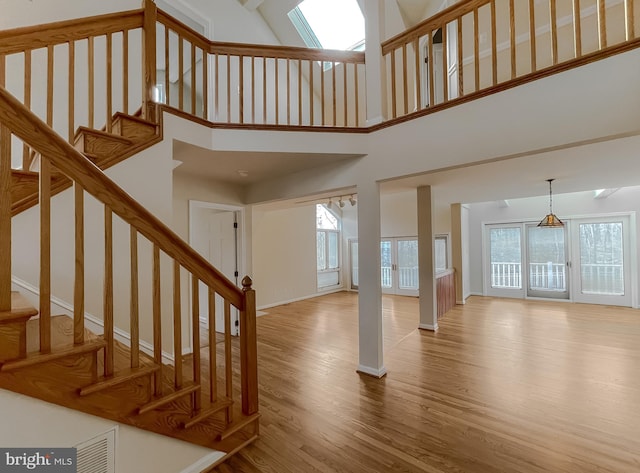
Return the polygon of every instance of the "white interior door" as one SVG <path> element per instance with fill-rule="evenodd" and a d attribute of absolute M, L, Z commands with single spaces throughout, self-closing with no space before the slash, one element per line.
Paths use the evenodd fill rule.
<path fill-rule="evenodd" d="M 381 241 L 381 284 L 383 293 L 413 296 L 418 296 L 419 287 L 418 283 L 419 279 L 418 258 L 418 245 L 416 236 L 407 238 L 397 238 L 385 239 Z"/>
<path fill-rule="evenodd" d="M 573 277 L 575 288 L 573 300 L 579 302 L 612 305 L 631 306 L 630 235 L 630 222 L 628 216 L 582 219 L 573 221 L 573 241 L 575 241 L 573 257 Z"/>

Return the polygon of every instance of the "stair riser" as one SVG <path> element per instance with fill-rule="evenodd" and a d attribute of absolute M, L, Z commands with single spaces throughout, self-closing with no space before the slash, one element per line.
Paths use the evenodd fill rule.
<path fill-rule="evenodd" d="M 25 357 L 27 349 L 26 346 L 26 321 L 19 321 L 0 325 L 0 340 L 3 340 L 0 344 L 0 361 L 10 360 Z"/>
<path fill-rule="evenodd" d="M 101 157 L 108 157 L 125 152 L 130 146 L 120 141 L 110 139 L 105 137 L 86 134 L 84 134 L 76 144 L 75 149 Z"/>
<path fill-rule="evenodd" d="M 112 132 L 119 135 L 130 139 L 136 142 L 144 141 L 156 135 L 156 126 L 152 125 L 148 125 L 125 117 L 118 117 L 114 123 Z"/>
<path fill-rule="evenodd" d="M 74 407 L 81 406 L 81 410 L 101 416 L 120 420 L 123 422 L 129 422 L 127 418 L 135 416 L 140 405 L 144 405 L 151 400 L 152 386 L 152 374 L 132 380 L 123 383 L 95 393 L 80 397 L 74 401 Z"/>

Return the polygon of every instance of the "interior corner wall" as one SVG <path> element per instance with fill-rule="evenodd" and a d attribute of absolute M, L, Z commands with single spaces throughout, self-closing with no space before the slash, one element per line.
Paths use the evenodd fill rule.
<path fill-rule="evenodd" d="M 302 299 L 317 295 L 316 248 L 316 214 L 315 205 L 309 205 L 284 209 L 270 210 L 254 207 L 252 219 L 253 231 L 253 277 L 258 307 L 265 307 Z"/>
<path fill-rule="evenodd" d="M 469 213 L 469 234 L 467 239 L 469 248 L 470 290 L 472 294 L 483 294 L 483 261 L 485 257 L 483 253 L 482 240 L 483 223 L 494 223 L 524 221 L 538 222 L 547 212 L 549 203 L 548 196 L 509 200 L 509 206 L 501 208 L 494 202 L 477 203 L 468 205 Z M 640 187 L 626 187 L 619 190 L 605 199 L 594 199 L 593 191 L 582 192 L 567 194 L 554 194 L 553 199 L 554 212 L 562 219 L 573 216 L 579 217 L 602 215 L 625 212 L 633 212 L 640 213 Z M 636 218 L 636 235 L 640 235 L 640 227 Z M 638 241 L 636 241 L 636 255 L 638 246 Z M 640 293 L 640 287 L 636 290 Z"/>

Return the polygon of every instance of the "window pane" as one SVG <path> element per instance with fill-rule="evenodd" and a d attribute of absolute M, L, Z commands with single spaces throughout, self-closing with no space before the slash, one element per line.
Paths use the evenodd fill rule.
<path fill-rule="evenodd" d="M 566 291 L 566 263 L 565 240 L 565 228 L 528 227 L 529 287 L 534 290 L 554 291 L 561 292 Z"/>
<path fill-rule="evenodd" d="M 328 240 L 328 269 L 337 269 L 339 266 L 339 260 L 338 237 L 338 233 L 332 232 L 327 232 Z"/>
<path fill-rule="evenodd" d="M 363 15 L 356 0 L 304 0 L 298 4 L 298 8 L 321 45 L 323 49 L 332 49 L 347 50 L 351 49 L 356 45 L 362 43 L 365 37 L 365 23 Z"/>
<path fill-rule="evenodd" d="M 338 218 L 322 204 L 318 204 L 316 207 L 317 229 L 335 230 L 339 230 Z"/>
<path fill-rule="evenodd" d="M 515 228 L 508 227 L 504 228 L 490 228 L 490 252 L 491 274 L 491 287 L 496 288 L 521 288 L 521 233 L 520 228 Z"/>
<path fill-rule="evenodd" d="M 623 239 L 623 227 L 621 222 L 609 223 L 580 224 L 580 247 L 581 283 L 582 293 L 591 294 L 624 295 Z"/>
<path fill-rule="evenodd" d="M 381 241 L 381 284 L 383 288 L 392 288 L 392 247 L 390 241 Z"/>
<path fill-rule="evenodd" d="M 351 250 L 351 286 L 353 289 L 357 288 L 359 283 L 358 262 L 358 241 L 352 241 L 350 246 Z"/>
<path fill-rule="evenodd" d="M 324 270 L 326 267 L 326 233 L 323 231 L 317 231 L 317 270 Z"/>
<path fill-rule="evenodd" d="M 435 237 L 435 266 L 436 272 L 443 271 L 448 268 L 448 258 L 447 237 Z"/>
<path fill-rule="evenodd" d="M 400 240 L 397 242 L 398 260 L 398 287 L 401 289 L 418 289 L 418 244 L 416 240 Z"/>

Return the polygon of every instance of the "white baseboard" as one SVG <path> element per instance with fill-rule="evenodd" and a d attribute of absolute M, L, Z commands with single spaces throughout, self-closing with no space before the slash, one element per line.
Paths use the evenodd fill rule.
<path fill-rule="evenodd" d="M 424 330 L 433 331 L 437 331 L 439 327 L 437 323 L 435 324 L 426 324 L 420 323 L 418 328 Z"/>
<path fill-rule="evenodd" d="M 213 451 L 185 469 L 179 473 L 202 473 L 206 471 L 222 458 L 227 454 L 223 453 L 225 452 Z"/>
<path fill-rule="evenodd" d="M 357 372 L 361 373 L 378 378 L 380 378 L 384 377 L 387 373 L 386 367 L 382 367 L 378 369 L 362 365 L 358 365 Z"/>
<path fill-rule="evenodd" d="M 264 305 L 257 307 L 257 310 L 263 310 L 283 305 L 295 302 L 297 302 L 314 298 L 334 293 L 341 292 L 345 291 L 345 288 L 340 287 L 332 290 L 324 291 L 320 293 L 316 293 L 309 295 L 304 296 L 297 298 L 281 301 Z"/>
<path fill-rule="evenodd" d="M 104 324 L 102 320 L 91 314 L 85 311 L 85 327 L 100 336 L 104 333 Z M 51 302 L 55 309 L 55 313 L 61 313 L 73 317 L 74 310 L 72 305 L 67 302 L 53 296 L 51 296 Z M 28 292 L 32 295 L 39 299 L 39 289 L 36 287 L 12 275 L 12 281 L 13 285 Z M 130 348 L 131 340 L 130 333 L 116 327 L 114 329 L 114 339 Z M 140 349 L 147 355 L 153 356 L 153 345 L 143 340 L 140 340 Z M 173 365 L 175 361 L 174 355 L 163 351 L 163 363 Z M 183 355 L 191 354 L 191 347 L 183 348 Z"/>

